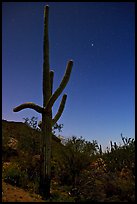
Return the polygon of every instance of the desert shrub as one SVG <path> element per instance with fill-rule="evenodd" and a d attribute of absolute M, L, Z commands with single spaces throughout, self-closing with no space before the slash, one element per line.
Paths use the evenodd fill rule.
<path fill-rule="evenodd" d="M 134 169 L 135 163 L 135 143 L 134 139 L 129 138 L 129 139 L 122 137 L 122 140 L 124 144 L 122 146 L 118 146 L 115 148 L 111 148 L 111 151 L 107 151 L 107 152 L 103 154 L 102 158 L 104 159 L 107 166 L 108 171 L 113 172 L 120 171 L 126 166 L 131 170 L 134 172 L 135 172 L 135 167 Z"/>
<path fill-rule="evenodd" d="M 134 163 L 135 152 L 134 151 L 134 145 L 133 140 L 131 143 L 118 147 L 110 152 L 106 153 L 99 158 L 95 161 L 91 162 L 91 165 L 80 173 L 78 185 L 76 187 L 77 195 L 74 196 L 77 197 L 78 201 L 83 202 L 83 201 L 87 202 L 91 201 L 100 202 L 134 202 L 135 200 L 135 178 L 132 164 Z"/>
<path fill-rule="evenodd" d="M 58 173 L 57 173 L 59 180 L 62 185 L 71 185 L 74 187 L 77 182 L 78 182 L 79 178 L 80 172 L 89 165 L 92 159 L 96 153 L 97 152 L 97 148 L 98 146 L 96 141 L 91 142 L 85 141 L 85 139 L 81 138 L 83 137 L 77 138 L 73 136 L 72 138 L 67 140 L 63 149 L 61 150 L 60 155 L 58 162 Z"/>
<path fill-rule="evenodd" d="M 104 166 L 100 166 L 99 167 L 98 162 L 94 162 L 86 169 L 85 169 L 81 172 L 79 182 L 77 186 L 76 185 L 77 191 L 77 197 L 78 201 L 83 202 L 100 202 L 104 201 L 106 195 L 105 194 L 104 188 L 106 176 L 105 168 L 102 167 Z"/>
<path fill-rule="evenodd" d="M 23 167 L 23 161 L 22 164 L 18 162 L 16 163 L 7 162 L 7 166 L 5 162 L 3 165 L 3 172 L 2 176 L 5 182 L 9 183 L 9 184 L 17 186 L 22 188 L 27 189 L 32 192 L 38 193 L 39 191 L 39 167 L 36 163 L 34 166 L 34 162 L 33 160 L 30 166 L 30 164 L 26 164 L 26 160 Z"/>
<path fill-rule="evenodd" d="M 27 185 L 28 176 L 27 176 L 26 172 L 21 170 L 20 166 L 16 163 L 10 163 L 7 167 L 3 167 L 3 177 L 4 181 L 12 185 L 15 185 L 19 187 L 26 187 Z"/>
<path fill-rule="evenodd" d="M 18 151 L 19 153 L 21 149 L 22 151 L 26 152 L 30 152 L 29 153 L 34 155 L 36 154 L 39 154 L 40 150 L 40 135 L 38 131 L 39 130 L 34 130 L 31 128 L 30 127 L 29 134 L 25 135 L 21 135 L 20 140 L 19 138 Z"/>
<path fill-rule="evenodd" d="M 27 190 L 28 188 L 29 192 L 39 194 L 39 179 L 40 178 L 36 179 L 33 181 L 29 181 L 27 185 Z"/>
<path fill-rule="evenodd" d="M 35 156 L 28 152 L 22 152 L 21 150 L 20 155 L 20 156 L 18 160 L 18 163 L 20 167 L 21 171 L 27 172 L 26 173 L 28 177 L 28 183 L 30 182 L 37 183 L 39 179 L 40 169 L 39 170 L 40 166 L 39 164 L 40 160 L 40 156 L 39 155 L 35 155 Z"/>
<path fill-rule="evenodd" d="M 75 202 L 74 198 L 70 196 L 69 195 L 67 192 L 64 192 L 59 189 L 59 190 L 54 191 L 52 194 L 51 199 L 50 197 L 49 202 Z"/>
<path fill-rule="evenodd" d="M 25 124 L 34 129 L 38 129 L 39 131 L 38 124 L 37 118 L 38 120 L 38 118 L 34 116 L 33 117 L 32 116 L 30 120 L 27 116 L 27 118 L 23 118 Z"/>
<path fill-rule="evenodd" d="M 3 162 L 7 162 L 11 160 L 16 159 L 18 157 L 18 153 L 16 149 L 12 149 L 11 147 L 6 146 L 2 146 L 2 160 Z"/>
<path fill-rule="evenodd" d="M 77 194 L 77 196 L 75 193 L 75 200 L 77 197 L 77 201 L 82 202 L 91 202 L 89 201 L 96 202 L 134 202 L 135 200 L 135 180 L 130 170 L 126 170 L 128 171 L 125 177 L 121 176 L 124 174 L 114 173 L 109 173 L 105 171 L 101 168 L 93 168 L 92 166 L 86 170 L 82 171 L 80 175 L 80 179 L 78 185 L 76 186 Z"/>

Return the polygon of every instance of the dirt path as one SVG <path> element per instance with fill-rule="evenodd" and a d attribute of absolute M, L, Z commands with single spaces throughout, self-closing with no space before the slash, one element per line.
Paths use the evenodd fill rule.
<path fill-rule="evenodd" d="M 2 202 L 44 202 L 39 195 L 35 194 L 33 194 L 29 193 L 29 192 L 17 187 L 11 185 L 4 182 L 2 182 Z"/>

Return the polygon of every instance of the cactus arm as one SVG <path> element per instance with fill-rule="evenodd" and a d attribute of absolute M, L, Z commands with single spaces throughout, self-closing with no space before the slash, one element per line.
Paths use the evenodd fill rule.
<path fill-rule="evenodd" d="M 59 107 L 57 114 L 55 116 L 52 121 L 52 126 L 54 126 L 54 124 L 58 121 L 61 116 L 64 109 L 67 97 L 67 96 L 65 93 L 62 98 L 62 100 Z"/>
<path fill-rule="evenodd" d="M 58 111 L 54 118 L 52 120 L 52 126 L 54 126 L 57 121 L 58 121 L 61 116 L 64 109 L 67 97 L 67 96 L 65 93 L 62 98 L 62 100 L 59 107 Z M 42 122 L 43 121 L 39 121 L 38 125 L 41 129 Z"/>
<path fill-rule="evenodd" d="M 66 86 L 69 80 L 73 64 L 73 62 L 74 61 L 70 60 L 67 65 L 66 71 L 62 80 L 59 86 L 54 93 L 50 98 L 45 109 L 47 110 L 45 111 L 49 111 L 52 107 L 54 103 L 62 92 Z"/>
<path fill-rule="evenodd" d="M 24 103 L 18 106 L 13 109 L 14 112 L 18 112 L 24 109 L 28 108 L 33 109 L 38 112 L 41 113 L 45 110 L 44 109 L 38 105 L 35 104 L 31 102 L 28 102 Z"/>

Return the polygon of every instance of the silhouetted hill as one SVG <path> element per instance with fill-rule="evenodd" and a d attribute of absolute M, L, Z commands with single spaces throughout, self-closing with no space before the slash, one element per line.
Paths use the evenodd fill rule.
<path fill-rule="evenodd" d="M 19 151 L 30 151 L 30 149 L 34 149 L 34 154 L 39 154 L 40 144 L 40 140 L 41 132 L 38 130 L 33 129 L 29 126 L 24 123 L 20 122 L 18 122 L 2 120 L 2 155 L 7 161 L 7 157 L 9 159 L 15 156 L 18 156 Z M 52 152 L 56 151 L 56 149 L 61 145 L 62 147 L 62 145 L 59 138 L 58 138 L 54 135 L 52 135 L 52 144 L 53 150 Z M 5 155 L 7 156 L 4 156 Z"/>
<path fill-rule="evenodd" d="M 2 120 L 2 133 L 3 137 L 12 137 L 17 139 L 18 140 L 21 136 L 31 134 L 29 133 L 33 133 L 37 135 L 36 136 L 40 137 L 40 131 L 36 130 L 33 129 L 24 123 L 20 122 L 10 121 Z M 52 139 L 57 142 L 61 142 L 59 141 L 61 140 L 54 135 L 52 135 Z"/>

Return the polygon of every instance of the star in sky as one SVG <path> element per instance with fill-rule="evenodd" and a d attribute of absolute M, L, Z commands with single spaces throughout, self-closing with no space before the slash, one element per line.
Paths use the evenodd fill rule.
<path fill-rule="evenodd" d="M 94 44 L 92 40 L 89 40 L 89 43 L 90 41 L 92 48 L 94 45 Z"/>

